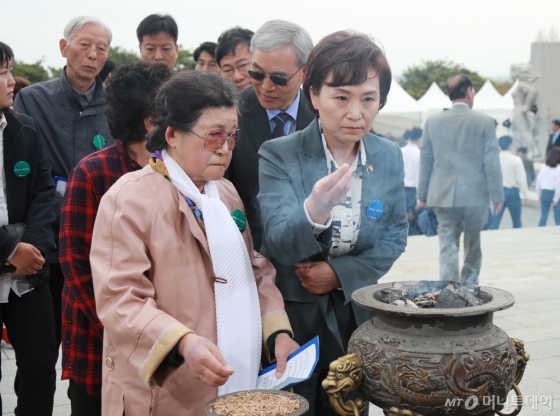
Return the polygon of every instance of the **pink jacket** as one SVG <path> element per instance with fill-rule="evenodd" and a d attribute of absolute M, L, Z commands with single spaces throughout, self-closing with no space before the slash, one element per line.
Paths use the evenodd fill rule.
<path fill-rule="evenodd" d="M 97 313 L 105 328 L 104 338 L 102 404 L 104 416 L 122 416 L 123 412 L 131 416 L 156 415 L 172 415 L 201 416 L 206 403 L 217 395 L 217 388 L 208 387 L 194 377 L 185 365 L 174 367 L 164 360 L 167 355 L 184 335 L 192 331 L 216 343 L 216 321 L 211 262 L 206 238 L 184 198 L 172 184 L 148 165 L 142 170 L 127 174 L 117 181 L 101 201 L 94 228 L 90 259 L 94 284 Z M 275 270 L 269 261 L 253 250 L 251 235 L 248 226 L 243 235 L 251 259 L 259 293 L 264 340 L 280 329 L 291 330 L 281 295 L 274 283 Z M 242 203 L 232 184 L 225 179 L 217 183 L 221 199 L 231 212 L 235 209 L 244 210 Z"/>

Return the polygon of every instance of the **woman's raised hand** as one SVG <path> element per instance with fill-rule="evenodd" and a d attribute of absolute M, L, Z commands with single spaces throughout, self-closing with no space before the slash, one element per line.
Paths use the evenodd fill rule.
<path fill-rule="evenodd" d="M 341 166 L 333 173 L 317 181 L 313 187 L 311 194 L 305 202 L 308 214 L 313 222 L 319 224 L 326 224 L 330 217 L 332 209 L 344 201 L 351 184 L 352 172 L 346 163 Z"/>
<path fill-rule="evenodd" d="M 211 387 L 216 387 L 225 384 L 234 371 L 225 361 L 216 345 L 206 338 L 197 335 L 193 333 L 189 333 L 180 340 L 178 345 L 179 351 L 185 359 L 186 365 L 196 378 L 200 380 L 205 384 Z"/>

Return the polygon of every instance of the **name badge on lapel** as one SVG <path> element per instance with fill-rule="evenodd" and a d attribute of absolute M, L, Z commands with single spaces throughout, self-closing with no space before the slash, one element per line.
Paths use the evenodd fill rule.
<path fill-rule="evenodd" d="M 374 201 L 370 202 L 366 210 L 366 215 L 368 220 L 371 221 L 376 221 L 382 216 L 384 209 L 384 205 L 382 201 L 380 200 L 372 200 Z"/>
<path fill-rule="evenodd" d="M 242 211 L 238 209 L 234 209 L 236 210 L 232 211 L 231 215 L 240 232 L 242 232 L 246 229 L 247 223 L 246 217 Z"/>

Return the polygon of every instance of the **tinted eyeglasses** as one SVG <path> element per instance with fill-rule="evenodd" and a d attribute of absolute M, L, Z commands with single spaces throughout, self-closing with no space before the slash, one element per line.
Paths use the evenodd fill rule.
<path fill-rule="evenodd" d="M 234 132 L 230 133 L 222 129 L 213 129 L 208 132 L 205 137 L 199 135 L 190 129 L 189 131 L 201 139 L 205 140 L 204 144 L 204 148 L 209 151 L 215 151 L 221 148 L 227 140 L 229 149 L 232 150 L 235 146 L 236 142 L 239 138 L 239 129 L 236 129 Z"/>
<path fill-rule="evenodd" d="M 243 63 L 236 67 L 228 67 L 227 69 L 223 70 L 222 71 L 222 75 L 223 75 L 228 78 L 232 78 L 234 75 L 235 70 L 242 74 L 248 71 L 248 68 L 250 64 L 249 62 L 245 62 L 247 63 Z"/>
<path fill-rule="evenodd" d="M 265 75 L 264 73 L 256 71 L 250 69 L 246 72 L 248 72 L 250 77 L 258 81 L 262 81 L 268 77 L 272 83 L 276 85 L 283 86 L 287 85 L 288 82 L 304 67 L 302 65 L 293 75 L 288 78 L 280 76 L 274 75 Z"/>

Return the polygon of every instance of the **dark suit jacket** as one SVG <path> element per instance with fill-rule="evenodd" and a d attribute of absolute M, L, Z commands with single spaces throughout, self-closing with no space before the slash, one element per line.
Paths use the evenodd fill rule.
<path fill-rule="evenodd" d="M 263 223 L 263 242 L 261 253 L 272 262 L 277 271 L 276 283 L 286 301 L 301 303 L 315 303 L 338 343 L 328 347 L 338 356 L 345 354 L 346 345 L 343 345 L 329 296 L 344 296 L 344 303 L 350 302 L 352 293 L 357 289 L 374 284 L 387 273 L 406 247 L 408 225 L 405 200 L 403 159 L 400 149 L 396 144 L 369 133 L 363 139 L 366 152 L 366 161 L 363 174 L 360 230 L 356 245 L 347 255 L 331 259 L 327 258 L 332 240 L 332 226 L 315 238 L 302 205 L 317 181 L 328 174 L 326 159 L 316 119 L 304 130 L 263 144 L 259 152 L 259 176 L 260 188 L 259 199 Z M 335 290 L 329 294 L 315 295 L 304 289 L 295 273 L 294 263 L 308 259 L 328 262 L 338 275 L 343 291 Z M 384 205 L 384 211 L 380 219 L 374 222 L 367 219 L 366 210 L 372 200 L 381 200 Z M 357 326 L 372 318 L 371 312 L 352 305 Z M 297 341 L 303 342 L 309 341 L 300 339 L 302 322 L 291 321 Z M 373 166 L 373 171 L 368 174 L 367 165 Z"/>
<path fill-rule="evenodd" d="M 262 239 L 262 229 L 260 209 L 257 197 L 259 191 L 258 172 L 258 162 L 257 153 L 261 145 L 272 138 L 269 119 L 266 111 L 260 104 L 252 87 L 242 92 L 244 103 L 240 125 L 240 139 L 233 152 L 232 159 L 226 176 L 235 186 L 244 204 L 248 221 L 253 237 L 254 247 L 256 251 L 260 250 Z M 303 93 L 301 91 L 296 124 L 296 132 L 307 127 L 314 117 L 312 113 L 307 110 L 307 102 Z"/>
<path fill-rule="evenodd" d="M 54 249 L 54 238 L 51 225 L 55 218 L 55 188 L 51 176 L 51 168 L 47 162 L 47 157 L 37 132 L 35 120 L 20 113 L 17 117 L 11 114 L 6 114 L 7 125 L 3 133 L 3 151 L 4 169 L 6 181 L 6 191 L 9 219 L 9 224 L 26 223 L 26 228 L 21 241 L 32 245 L 42 252 L 45 257 L 49 250 Z M 0 259 L 3 263 L 17 244 L 17 239 L 7 233 L 4 229 L 0 228 Z M 48 263 L 46 262 L 43 270 L 35 275 L 28 276 L 31 286 L 36 287 L 48 280 Z M 24 177 L 17 177 L 14 173 L 14 167 L 18 161 L 26 161 L 30 167 L 30 173 Z"/>
<path fill-rule="evenodd" d="M 560 136 L 557 138 L 553 146 L 552 141 L 554 134 L 553 132 L 549 137 L 548 143 L 547 144 L 546 153 L 548 153 L 552 147 L 560 147 Z"/>

